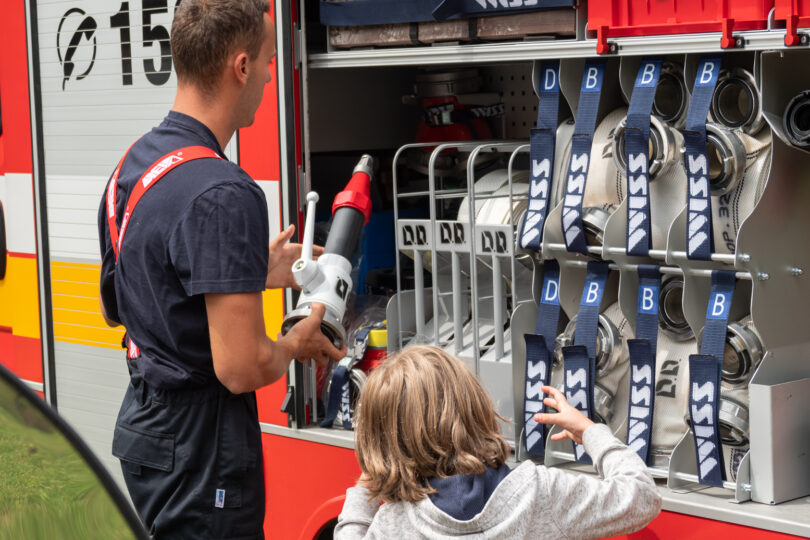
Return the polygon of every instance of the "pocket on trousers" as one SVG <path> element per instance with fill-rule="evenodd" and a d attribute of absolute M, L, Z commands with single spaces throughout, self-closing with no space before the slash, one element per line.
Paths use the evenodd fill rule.
<path fill-rule="evenodd" d="M 175 446 L 174 435 L 164 434 L 136 428 L 126 424 L 118 424 L 115 428 L 113 442 L 112 455 L 123 461 L 166 472 L 172 472 L 174 465 Z"/>

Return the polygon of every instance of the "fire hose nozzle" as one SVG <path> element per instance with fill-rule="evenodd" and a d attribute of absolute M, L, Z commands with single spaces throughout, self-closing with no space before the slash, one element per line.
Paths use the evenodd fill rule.
<path fill-rule="evenodd" d="M 345 333 L 342 322 L 352 285 L 351 274 L 351 261 L 356 250 L 362 227 L 369 221 L 372 209 L 370 187 L 374 161 L 370 155 L 364 155 L 355 167 L 352 177 L 345 189 L 336 196 L 333 206 L 333 218 L 323 254 L 317 261 L 313 260 L 313 251 L 316 205 L 320 197 L 314 192 L 307 193 L 307 210 L 301 258 L 293 263 L 292 273 L 302 292 L 295 310 L 288 313 L 282 325 L 282 334 L 286 334 L 296 323 L 310 315 L 312 302 L 322 303 L 327 309 L 321 326 L 322 331 L 339 349 L 345 340 Z"/>
<path fill-rule="evenodd" d="M 320 196 L 314 191 L 307 194 L 307 207 L 306 222 L 303 237 L 303 242 L 301 258 L 295 261 L 292 268 L 293 277 L 300 287 L 305 291 L 315 288 L 320 281 L 322 281 L 318 265 L 313 262 L 313 251 L 315 222 L 316 206 Z"/>
<path fill-rule="evenodd" d="M 364 154 L 359 161 L 353 170 L 353 174 L 360 172 L 364 173 L 370 178 L 373 174 L 374 162 L 374 158 L 368 154 Z"/>

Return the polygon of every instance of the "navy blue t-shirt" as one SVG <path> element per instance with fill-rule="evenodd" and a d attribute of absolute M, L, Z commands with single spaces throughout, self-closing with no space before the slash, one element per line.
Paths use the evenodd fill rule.
<path fill-rule="evenodd" d="M 146 382 L 157 388 L 192 388 L 210 384 L 215 380 L 204 297 L 205 293 L 233 293 L 261 291 L 265 289 L 268 261 L 269 221 L 264 193 L 245 171 L 229 161 L 208 158 L 185 163 L 175 168 L 145 193 L 131 215 L 117 264 L 111 244 L 104 196 L 100 204 L 98 222 L 101 253 L 101 297 L 109 317 L 122 323 L 141 353 L 134 363 Z M 122 166 L 118 182 L 116 214 L 119 229 L 130 192 L 143 173 L 166 154 L 187 146 L 206 146 L 225 157 L 213 133 L 202 123 L 186 115 L 172 111 L 162 123 L 134 144 Z"/>

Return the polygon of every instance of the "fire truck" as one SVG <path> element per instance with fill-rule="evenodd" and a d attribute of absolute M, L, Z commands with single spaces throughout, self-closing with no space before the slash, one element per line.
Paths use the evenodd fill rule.
<path fill-rule="evenodd" d="M 797 101 L 793 125 L 782 117 L 791 98 L 810 88 L 803 2 L 684 2 L 679 13 L 661 13 L 641 2 L 550 2 L 557 10 L 537 20 L 527 2 L 472 1 L 473 14 L 439 29 L 434 22 L 352 27 L 323 15 L 340 2 L 270 2 L 278 33 L 278 54 L 254 125 L 239 131 L 225 152 L 265 190 L 272 235 L 290 222 L 303 227 L 306 193 L 314 188 L 326 200 L 341 188 L 361 152 L 379 157 L 377 208 L 367 240 L 383 228 L 377 247 L 366 241 L 366 260 L 383 251 L 394 275 L 388 281 L 387 332 L 370 345 L 395 351 L 417 334 L 465 358 L 492 394 L 518 461 L 530 458 L 524 414 L 527 400 L 524 333 L 532 333 L 551 267 L 514 239 L 525 231 L 519 216 L 535 209 L 532 133 L 547 68 L 558 78 L 559 119 L 550 126 L 556 137 L 555 177 L 564 179 L 573 151 L 567 141 L 582 128 L 603 151 L 590 157 L 591 168 L 611 166 L 617 199 L 595 197 L 579 216 L 588 243 L 576 254 L 560 224 L 572 183 L 550 196 L 541 258 L 559 261 L 559 302 L 569 321 L 555 341 L 575 344 L 574 320 L 595 270 L 604 271 L 605 305 L 615 302 L 615 322 L 605 309 L 600 345 L 625 350 L 640 301 L 638 264 L 654 262 L 664 276 L 681 278 L 677 296 L 658 296 L 665 331 L 689 326 L 687 358 L 708 330 L 717 269 L 737 280 L 730 317 L 746 322 L 734 327 L 740 358 L 748 358 L 744 408 L 723 411 L 732 423 L 723 436 L 751 439 L 743 451 L 725 454 L 735 470 L 709 487 L 699 466 L 706 464 L 698 416 L 677 419 L 685 427 L 662 460 L 648 459 L 665 500 L 662 515 L 631 538 L 810 537 L 810 401 L 810 347 L 805 326 L 810 317 L 810 263 L 805 245 L 810 199 L 806 150 L 810 106 Z M 100 262 L 96 223 L 99 200 L 113 168 L 132 141 L 161 121 L 172 102 L 176 85 L 168 40 L 176 0 L 2 0 L 0 22 L 0 360 L 74 427 L 123 487 L 119 463 L 110 454 L 113 426 L 128 380 L 121 329 L 106 326 L 97 302 Z M 622 193 L 627 171 L 636 171 L 632 158 L 617 170 L 613 157 L 623 155 L 618 133 L 632 131 L 633 90 L 644 86 L 644 61 L 658 59 L 655 77 L 662 85 L 669 76 L 677 121 L 649 121 L 650 169 L 678 162 L 666 175 L 686 178 L 691 148 L 679 132 L 700 132 L 687 117 L 710 59 L 721 59 L 729 77 L 743 69 L 756 93 L 728 90 L 725 101 L 760 111 L 760 129 L 767 130 L 768 159 L 753 137 L 733 139 L 748 123 L 715 103 L 714 124 L 738 124 L 738 130 L 703 127 L 704 139 L 715 143 L 708 165 L 731 177 L 757 169 L 761 180 L 715 198 L 714 248 L 708 257 L 692 258 L 690 243 L 701 227 L 686 210 L 685 182 L 677 205 L 663 202 L 668 182 L 649 182 L 652 211 L 668 217 L 663 230 L 653 227 L 648 251 L 639 256 L 627 250 L 630 195 Z M 351 430 L 321 427 L 325 374 L 295 362 L 286 378 L 258 392 L 267 488 L 265 531 L 269 538 L 329 538 L 346 493 L 359 476 Z M 626 437 L 630 390 L 626 367 L 622 381 L 595 383 L 605 408 L 601 418 Z M 296 300 L 290 291 L 265 291 L 264 304 L 268 335 L 275 336 Z M 605 87 L 591 130 L 581 125 L 590 68 Z M 656 368 L 656 397 L 690 383 L 674 361 Z M 547 443 L 544 463 L 578 470 L 570 447 Z M 485 10 L 528 9 L 499 22 Z M 715 18 L 684 20 L 683 11 L 702 10 Z M 625 111 L 609 122 L 610 109 Z"/>

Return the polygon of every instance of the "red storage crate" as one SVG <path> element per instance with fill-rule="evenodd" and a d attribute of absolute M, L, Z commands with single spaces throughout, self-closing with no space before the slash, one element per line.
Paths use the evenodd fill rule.
<path fill-rule="evenodd" d="M 588 5 L 588 29 L 597 33 L 597 52 L 601 54 L 609 52 L 608 37 L 621 37 L 713 32 L 722 32 L 721 45 L 724 49 L 734 47 L 733 31 L 766 29 L 769 11 L 774 7 L 774 0 L 591 0 Z M 786 5 L 792 2 L 785 0 Z"/>
<path fill-rule="evenodd" d="M 810 1 L 806 0 L 775 0 L 775 6 L 774 19 L 780 21 L 786 21 L 786 29 L 785 44 L 789 46 L 797 45 L 801 42 L 797 30 L 800 27 L 806 27 L 810 26 Z"/>

